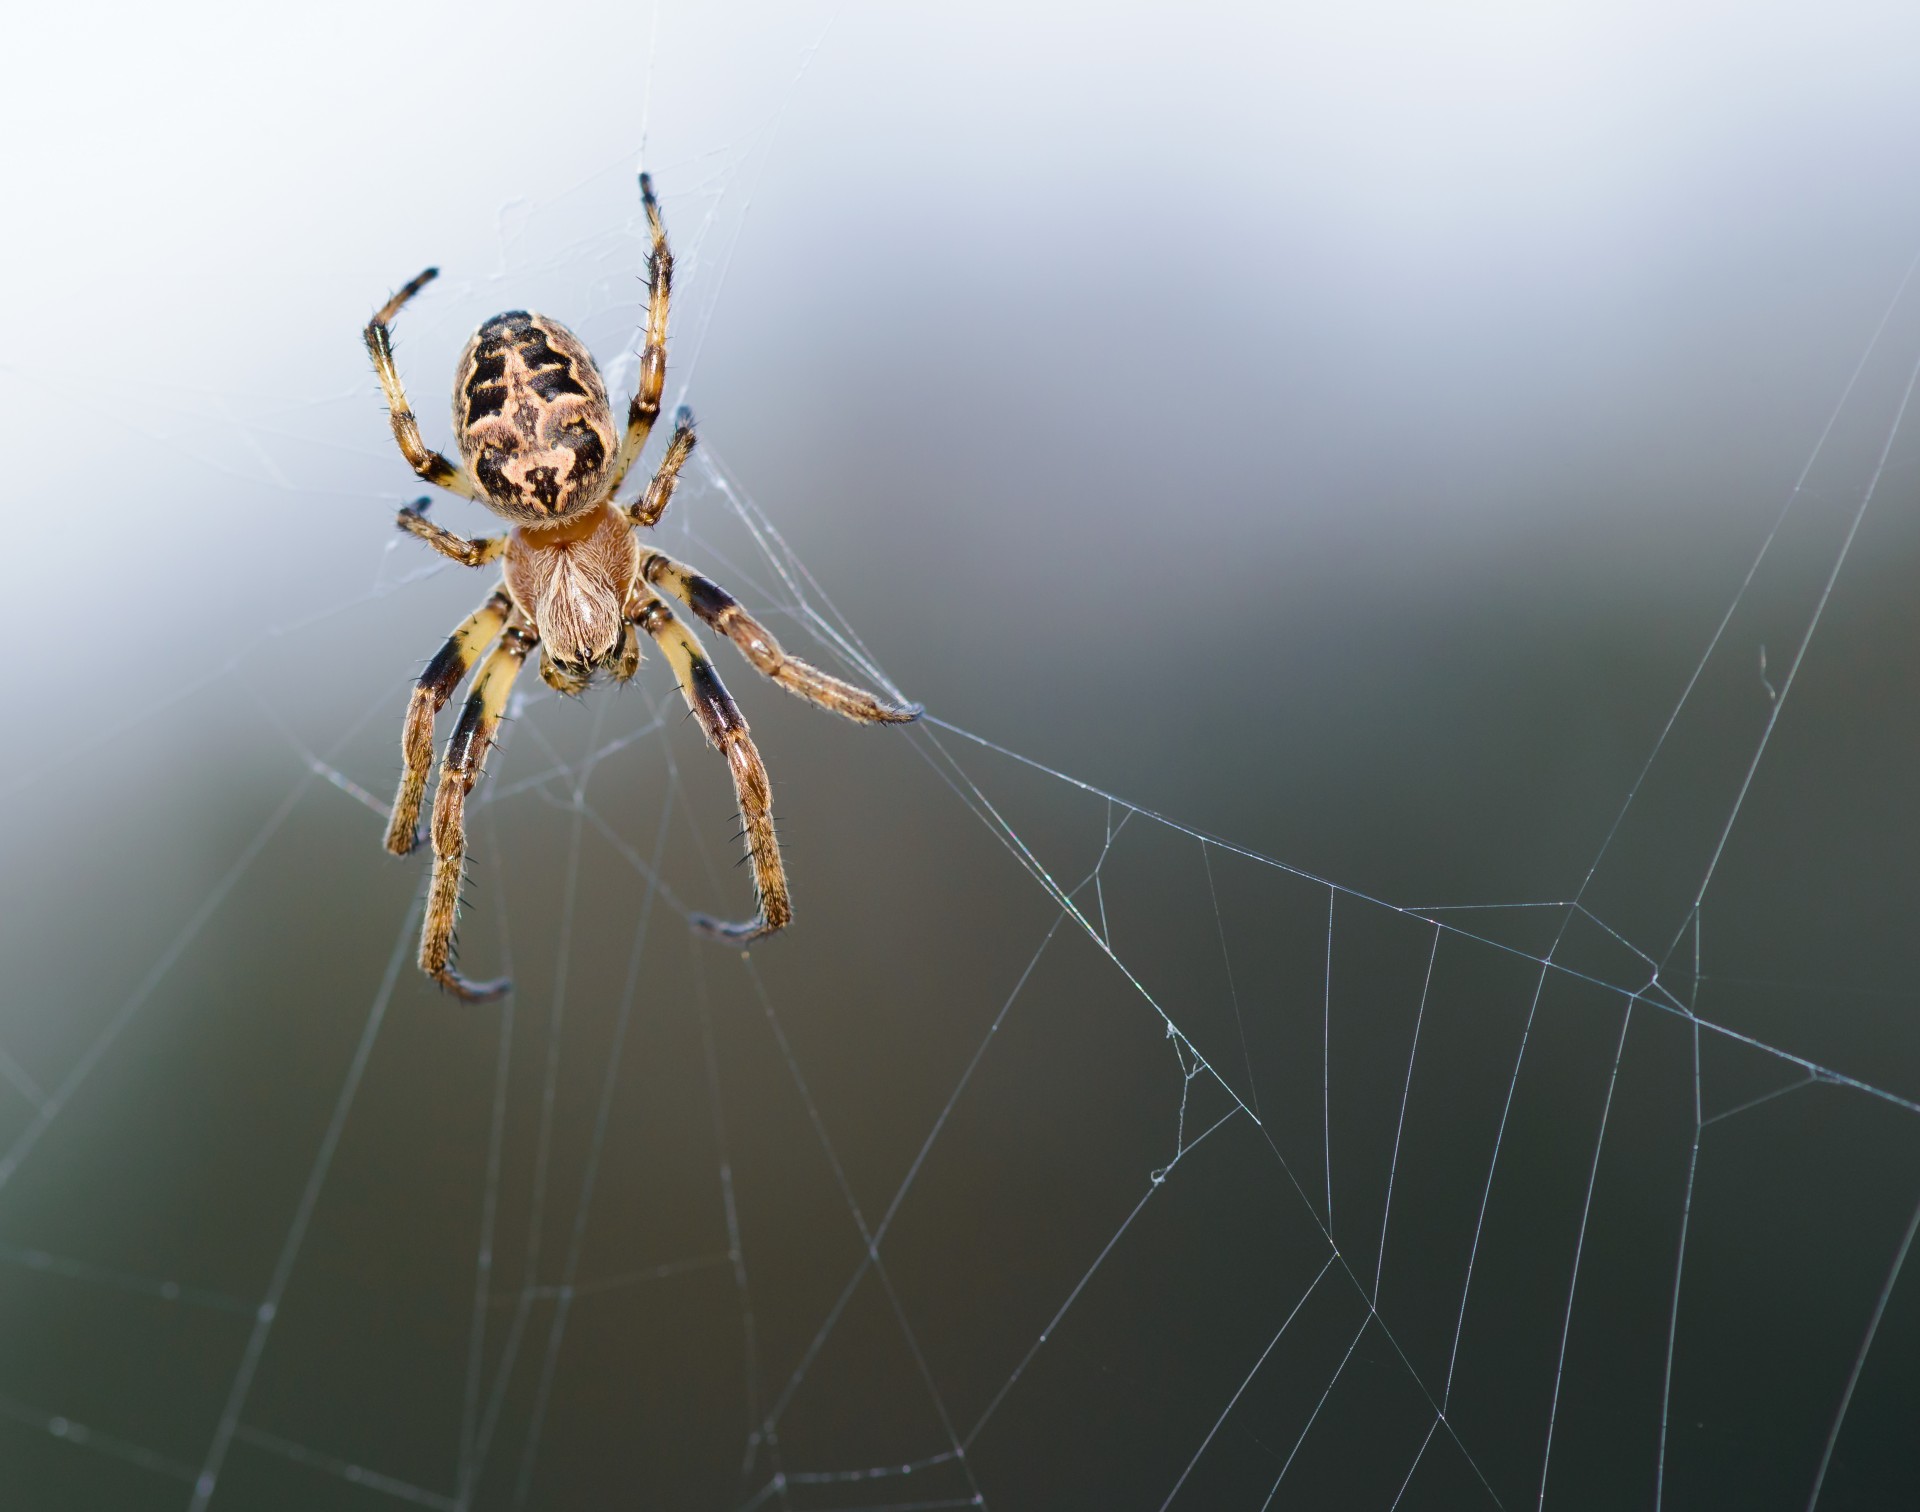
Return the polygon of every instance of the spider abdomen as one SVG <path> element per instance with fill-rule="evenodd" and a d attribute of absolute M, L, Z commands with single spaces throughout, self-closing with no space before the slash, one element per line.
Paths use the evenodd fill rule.
<path fill-rule="evenodd" d="M 558 321 L 522 310 L 494 315 L 474 332 L 459 363 L 453 399 L 453 424 L 461 452 L 485 502 L 499 514 L 526 525 L 552 524 L 599 501 L 618 441 L 602 378 L 586 346 Z"/>

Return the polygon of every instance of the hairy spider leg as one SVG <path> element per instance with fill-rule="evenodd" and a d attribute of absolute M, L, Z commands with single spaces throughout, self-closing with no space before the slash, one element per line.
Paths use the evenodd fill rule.
<path fill-rule="evenodd" d="M 503 583 L 454 631 L 417 680 L 404 721 L 402 742 L 403 772 L 394 803 L 385 847 L 395 855 L 407 855 L 417 845 L 419 814 L 431 766 L 435 718 L 481 656 L 502 631 L 513 606 Z"/>
<path fill-rule="evenodd" d="M 464 566 L 479 567 L 497 559 L 505 553 L 508 539 L 505 535 L 468 539 L 426 519 L 425 513 L 431 501 L 425 496 L 398 511 L 396 523 L 401 530 L 414 536 L 444 556 Z"/>
<path fill-rule="evenodd" d="M 464 803 L 480 774 L 516 677 L 537 639 L 518 625 L 509 625 L 481 668 L 443 755 L 431 824 L 434 860 L 419 955 L 421 969 L 449 992 L 468 1002 L 490 1001 L 506 994 L 512 985 L 506 978 L 476 984 L 460 976 L 453 966 L 454 937 L 465 858 Z"/>
<path fill-rule="evenodd" d="M 770 782 L 746 723 L 697 639 L 672 613 L 664 601 L 649 593 L 643 595 L 629 611 L 628 619 L 648 633 L 661 648 L 673 670 L 685 700 L 713 746 L 723 754 L 731 772 L 755 883 L 758 912 L 753 920 L 726 923 L 698 914 L 690 922 L 699 930 L 731 943 L 744 944 L 785 927 L 791 921 L 791 903 L 772 818 Z"/>
<path fill-rule="evenodd" d="M 385 395 L 395 440 L 412 469 L 424 480 L 469 498 L 478 498 L 475 486 L 463 468 L 457 468 L 444 456 L 423 442 L 415 415 L 410 406 L 393 355 L 390 324 L 400 310 L 422 287 L 438 276 L 438 269 L 429 267 L 406 284 L 372 318 L 365 330 L 365 340 Z"/>
<path fill-rule="evenodd" d="M 658 523 L 669 504 L 681 469 L 696 443 L 693 418 L 689 409 L 682 405 L 676 416 L 676 427 L 660 464 L 641 499 L 628 509 L 628 515 L 636 526 L 650 527 Z"/>
<path fill-rule="evenodd" d="M 642 173 L 638 181 L 651 234 L 648 268 L 649 297 L 636 391 L 630 403 L 628 423 L 605 494 L 609 497 L 617 491 L 644 446 L 660 410 L 666 367 L 666 341 L 673 261 L 649 175 Z"/>
<path fill-rule="evenodd" d="M 643 555 L 640 567 L 642 577 L 687 605 L 700 619 L 733 642 L 757 670 L 787 691 L 856 722 L 903 723 L 917 719 L 923 710 L 919 705 L 892 705 L 866 690 L 835 677 L 785 652 L 772 635 L 741 606 L 731 594 L 694 570 L 660 552 L 650 550 Z"/>

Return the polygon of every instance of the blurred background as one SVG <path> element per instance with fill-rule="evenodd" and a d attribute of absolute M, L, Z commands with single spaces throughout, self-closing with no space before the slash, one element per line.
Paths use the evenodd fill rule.
<path fill-rule="evenodd" d="M 0 867 L 0 1470 L 10 1508 L 1053 1507 L 1906 1506 L 1920 1484 L 1920 1281 L 1906 1264 L 1920 1190 L 1915 439 L 1901 424 L 1920 347 L 1917 14 L 1905 5 L 370 6 L 309 7 L 42 8 L 14 20 L 6 123 L 12 335 L 0 364 L 13 613 Z M 435 445 L 459 347 L 487 314 L 529 306 L 572 324 L 629 390 L 643 287 L 638 168 L 653 172 L 678 256 L 668 397 L 698 410 L 704 444 L 659 538 L 749 599 L 795 650 L 926 703 L 915 731 L 856 730 L 800 706 L 719 653 L 774 774 L 798 923 L 745 959 L 688 936 L 688 911 L 746 912 L 727 785 L 654 657 L 633 687 L 562 702 L 529 677 L 477 801 L 463 964 L 520 984 L 505 1006 L 447 1001 L 411 965 L 424 863 L 379 848 L 410 680 L 488 584 L 395 537 L 392 511 L 421 491 L 393 448 L 359 328 L 421 266 L 443 273 L 398 322 L 400 365 Z M 436 517 L 480 534 L 484 513 L 447 497 Z"/>

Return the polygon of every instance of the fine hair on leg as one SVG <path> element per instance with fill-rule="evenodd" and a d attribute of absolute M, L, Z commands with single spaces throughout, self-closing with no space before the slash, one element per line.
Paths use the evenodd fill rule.
<path fill-rule="evenodd" d="M 710 580 L 661 552 L 651 551 L 642 557 L 641 572 L 646 581 L 667 591 L 695 612 L 701 620 L 728 638 L 758 671 L 792 694 L 852 720 L 865 723 L 906 723 L 918 718 L 922 711 L 920 705 L 893 705 L 873 693 L 831 675 L 785 652 L 774 637 L 728 593 Z"/>
<path fill-rule="evenodd" d="M 641 452 L 659 413 L 666 372 L 666 339 L 673 267 L 672 256 L 649 174 L 639 175 L 639 185 L 651 239 L 647 263 L 649 295 L 636 390 L 630 403 L 628 422 L 607 490 L 609 496 L 617 490 Z"/>
<path fill-rule="evenodd" d="M 410 281 L 375 313 L 364 332 L 365 341 L 383 389 L 396 442 L 414 472 L 423 480 L 470 498 L 476 497 L 475 487 L 463 468 L 457 468 L 444 456 L 426 445 L 420 434 L 417 418 L 412 410 L 394 359 L 390 326 L 403 306 L 428 283 L 438 276 L 438 269 L 429 267 Z"/>
<path fill-rule="evenodd" d="M 403 726 L 403 772 L 393 807 L 385 844 L 396 855 L 406 855 L 417 845 L 419 813 L 431 767 L 435 718 L 490 644 L 502 633 L 512 606 L 503 584 L 455 630 L 416 681 Z"/>
<path fill-rule="evenodd" d="M 510 624 L 482 666 L 444 753 L 431 824 L 434 859 L 419 954 L 420 968 L 446 990 L 468 1002 L 496 1000 L 511 989 L 507 979 L 471 983 L 454 969 L 454 940 L 465 862 L 465 801 L 479 777 L 517 674 L 537 642 L 529 632 Z"/>
<path fill-rule="evenodd" d="M 790 897 L 773 823 L 770 780 L 743 718 L 698 641 L 660 598 L 646 593 L 629 612 L 629 619 L 652 637 L 672 667 L 684 698 L 710 743 L 725 756 L 732 777 L 756 891 L 756 917 L 742 922 L 724 922 L 699 914 L 691 921 L 698 930 L 731 943 L 744 944 L 784 928 L 792 918 Z"/>
<path fill-rule="evenodd" d="M 670 503 L 680 472 L 696 443 L 693 418 L 689 409 L 683 406 L 676 414 L 676 426 L 663 457 L 642 498 L 629 509 L 629 516 L 636 526 L 651 527 L 658 523 Z"/>
<path fill-rule="evenodd" d="M 498 536 L 467 539 L 425 518 L 425 514 L 431 499 L 424 497 L 398 511 L 396 523 L 401 530 L 417 538 L 445 557 L 467 567 L 479 567 L 498 559 L 507 552 L 507 536 Z"/>

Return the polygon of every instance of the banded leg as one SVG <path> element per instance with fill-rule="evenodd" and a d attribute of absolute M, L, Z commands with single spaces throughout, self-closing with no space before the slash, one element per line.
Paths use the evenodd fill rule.
<path fill-rule="evenodd" d="M 648 582 L 663 588 L 694 611 L 707 624 L 729 638 L 761 673 L 793 694 L 858 722 L 905 723 L 920 717 L 921 705 L 891 705 L 867 690 L 838 679 L 785 652 L 771 634 L 745 611 L 738 601 L 712 581 L 662 553 L 652 550 L 643 555 L 640 572 Z"/>
<path fill-rule="evenodd" d="M 418 817 L 431 767 L 434 719 L 489 645 L 500 635 L 512 607 L 503 584 L 455 630 L 416 681 L 403 726 L 403 771 L 384 844 L 395 855 L 407 855 L 417 844 Z"/>
<path fill-rule="evenodd" d="M 401 530 L 416 537 L 444 556 L 467 567 L 482 566 L 500 557 L 506 551 L 507 537 L 499 536 L 468 539 L 424 518 L 431 498 L 423 497 L 398 512 L 397 523 Z"/>
<path fill-rule="evenodd" d="M 636 391 L 630 403 L 627 428 L 616 458 L 608 494 L 616 491 L 644 446 L 659 412 L 665 377 L 667 328 L 673 261 L 649 175 L 641 173 L 639 185 L 651 235 L 648 268 L 649 299 Z"/>
<path fill-rule="evenodd" d="M 365 341 L 383 388 L 396 441 L 410 466 L 422 479 L 470 498 L 477 497 L 474 486 L 463 469 L 457 468 L 438 452 L 425 445 L 393 357 L 390 326 L 402 307 L 424 286 L 438 276 L 438 269 L 429 267 L 408 283 L 375 314 L 364 331 Z"/>
<path fill-rule="evenodd" d="M 453 968 L 453 944 L 465 858 L 464 803 L 480 774 L 518 672 L 536 642 L 533 636 L 516 626 L 509 626 L 482 666 L 443 756 L 431 823 L 434 860 L 419 955 L 420 968 L 446 990 L 469 1003 L 497 999 L 511 989 L 505 978 L 479 984 L 465 979 Z"/>
<path fill-rule="evenodd" d="M 758 913 L 752 920 L 729 923 L 698 915 L 692 921 L 695 927 L 729 943 L 744 944 L 785 927 L 791 921 L 791 904 L 773 824 L 770 783 L 746 723 L 696 638 L 678 621 L 663 600 L 648 593 L 628 614 L 631 621 L 652 636 L 669 661 L 688 705 L 713 746 L 725 756 L 731 772 L 755 882 Z"/>
<path fill-rule="evenodd" d="M 676 414 L 676 427 L 663 458 L 641 499 L 629 508 L 628 515 L 635 525 L 649 527 L 658 523 L 670 502 L 680 470 L 697 442 L 690 410 L 683 405 Z"/>

